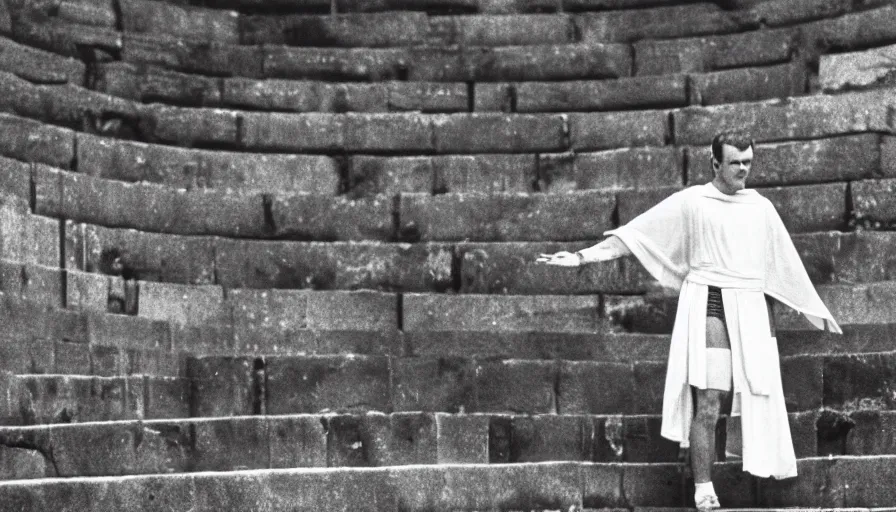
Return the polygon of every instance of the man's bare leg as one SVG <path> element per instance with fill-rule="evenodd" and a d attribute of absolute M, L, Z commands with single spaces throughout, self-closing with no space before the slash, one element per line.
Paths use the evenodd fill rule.
<path fill-rule="evenodd" d="M 715 456 L 715 429 L 719 418 L 722 400 L 726 397 L 727 392 L 715 389 L 696 389 L 696 397 L 695 412 L 690 433 L 691 463 L 695 484 L 706 484 L 711 482 L 711 471 Z M 711 317 L 707 319 L 706 344 L 707 348 L 717 348 L 730 349 L 730 342 L 725 324 L 721 319 Z"/>

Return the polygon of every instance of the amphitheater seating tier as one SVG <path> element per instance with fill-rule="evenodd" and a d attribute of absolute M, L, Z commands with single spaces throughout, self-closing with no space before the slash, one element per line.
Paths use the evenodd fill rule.
<path fill-rule="evenodd" d="M 569 270 L 536 265 L 535 254 L 585 248 L 671 193 L 711 179 L 708 144 L 719 128 L 746 128 L 756 137 L 756 165 L 749 181 L 780 213 L 814 284 L 845 334 L 821 333 L 785 306 L 774 310 L 786 404 L 801 476 L 781 481 L 749 476 L 718 447 L 714 481 L 725 507 L 770 510 L 797 507 L 868 510 L 894 507 L 894 411 L 896 276 L 893 56 L 896 8 L 892 1 L 438 0 L 9 0 L 0 3 L 0 322 L 0 503 L 11 510 L 185 510 L 627 510 L 665 512 L 692 505 L 693 482 L 676 444 L 659 436 L 663 385 L 677 296 L 660 287 L 633 258 Z"/>

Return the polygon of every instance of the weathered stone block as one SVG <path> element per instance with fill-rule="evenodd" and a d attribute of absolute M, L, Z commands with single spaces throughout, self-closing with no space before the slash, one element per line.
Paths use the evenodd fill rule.
<path fill-rule="evenodd" d="M 243 129 L 242 143 L 249 149 L 288 151 L 314 151 L 339 150 L 343 148 L 345 143 L 344 122 L 343 116 L 324 114 L 247 113 L 242 115 Z"/>
<path fill-rule="evenodd" d="M 787 411 L 796 412 L 818 409 L 822 406 L 824 390 L 824 358 L 811 356 L 795 356 L 781 359 L 781 374 Z"/>
<path fill-rule="evenodd" d="M 580 464 L 579 469 L 582 481 L 583 506 L 593 509 L 608 509 L 612 507 L 622 507 L 626 504 L 624 492 L 622 487 L 624 466 L 613 464 Z"/>
<path fill-rule="evenodd" d="M 433 123 L 435 150 L 442 153 L 477 153 L 554 151 L 566 149 L 566 121 L 564 116 L 547 114 L 530 115 L 526 114 L 507 114 L 474 113 L 439 116 L 435 117 Z"/>
<path fill-rule="evenodd" d="M 362 290 L 354 292 L 338 291 L 309 293 L 307 305 L 307 323 L 309 328 L 313 329 L 337 331 L 342 330 L 359 330 L 391 332 L 397 327 L 397 310 L 398 304 L 396 296 L 390 293 L 383 293 L 366 290 Z"/>
<path fill-rule="evenodd" d="M 514 194 L 508 193 L 480 194 L 447 194 L 435 196 L 416 194 L 402 194 L 399 205 L 400 235 L 406 240 L 462 240 L 492 242 L 519 241 L 575 241 L 600 238 L 604 231 L 611 228 L 611 218 L 615 203 L 613 196 L 601 191 L 582 191 L 565 194 Z"/>
<path fill-rule="evenodd" d="M 399 411 L 470 412 L 476 408 L 476 367 L 470 359 L 458 357 L 426 358 L 398 358 L 393 361 L 392 372 L 392 392 L 394 408 Z"/>
<path fill-rule="evenodd" d="M 387 157 L 360 155 L 352 155 L 348 161 L 347 194 L 353 198 L 365 198 L 380 195 L 392 196 L 404 192 L 432 193 L 435 187 L 435 177 L 432 157 Z"/>
<path fill-rule="evenodd" d="M 147 396 L 145 405 L 146 411 L 145 417 L 157 419 L 169 419 L 186 418 L 196 414 L 200 415 L 214 413 L 214 405 L 207 395 L 192 402 L 198 405 L 194 410 L 191 405 L 191 400 L 193 396 L 191 392 L 192 381 L 186 378 L 172 377 L 148 377 L 145 382 Z M 207 392 L 208 388 L 213 386 L 212 382 L 200 383 L 197 388 L 198 393 Z M 236 391 L 231 389 L 233 397 L 239 398 Z M 227 413 L 227 409 L 221 409 L 220 412 Z M 234 385 L 226 382 L 222 386 Z M 235 412 L 245 412 L 245 409 Z"/>
<path fill-rule="evenodd" d="M 331 46 L 346 47 L 384 47 L 407 46 L 421 44 L 426 37 L 427 19 L 426 13 L 404 12 L 397 12 L 358 14 L 354 13 L 325 16 L 285 15 L 263 15 L 245 16 L 240 19 L 241 44 L 272 44 L 294 46 L 327 47 Z"/>
<path fill-rule="evenodd" d="M 13 480 L 43 478 L 47 473 L 48 470 L 46 458 L 37 450 L 22 448 L 13 448 L 2 446 L 0 449 L 0 474 L 4 480 Z"/>
<path fill-rule="evenodd" d="M 4 201 L 9 201 L 11 205 L 19 206 L 23 212 L 31 200 L 30 179 L 32 172 L 32 168 L 40 166 L 4 157 L 0 157 L 0 192 L 4 197 Z"/>
<path fill-rule="evenodd" d="M 430 21 L 430 30 L 436 32 L 439 45 L 484 46 L 522 46 L 529 45 L 574 43 L 574 29 L 571 16 L 560 14 L 548 16 L 541 14 L 489 15 L 478 14 L 435 17 Z"/>
<path fill-rule="evenodd" d="M 463 66 L 460 73 L 445 73 L 451 68 L 443 65 L 434 76 L 424 70 L 418 77 L 417 62 L 412 63 L 409 79 L 427 78 L 436 80 L 467 81 L 536 81 L 615 78 L 631 76 L 632 57 L 627 44 L 591 44 L 575 43 L 564 45 L 545 45 L 511 46 L 488 48 L 470 48 L 463 53 Z"/>
<path fill-rule="evenodd" d="M 271 469 L 282 468 L 315 467 L 327 467 L 327 432 L 324 420 L 318 416 L 304 415 L 296 415 L 283 417 L 267 417 L 270 452 L 270 465 Z"/>
<path fill-rule="evenodd" d="M 220 286 L 212 285 L 183 285 L 170 283 L 140 282 L 140 307 L 138 315 L 148 319 L 188 325 L 199 325 L 216 322 L 226 318 L 227 311 L 225 307 L 223 290 Z"/>
<path fill-rule="evenodd" d="M 35 172 L 36 188 L 58 188 L 61 196 L 58 209 L 50 202 L 40 201 L 49 196 L 48 192 L 40 195 L 36 204 L 37 213 L 58 216 L 76 221 L 97 224 L 108 227 L 120 227 L 161 233 L 258 237 L 268 234 L 262 195 L 258 194 L 246 194 L 213 189 L 191 191 L 177 190 L 154 184 L 128 183 L 61 171 L 57 172 Z"/>
<path fill-rule="evenodd" d="M 821 88 L 827 92 L 846 90 L 853 90 L 859 88 L 870 88 L 891 83 L 894 77 L 892 60 L 896 57 L 896 44 L 884 47 L 856 52 L 821 55 L 819 66 L 819 77 Z"/>
<path fill-rule="evenodd" d="M 517 296 L 405 294 L 403 304 L 404 331 L 408 332 L 419 331 L 466 331 L 509 332 L 531 331 L 544 332 L 593 332 L 601 328 L 598 296 Z"/>
<path fill-rule="evenodd" d="M 861 408 L 890 409 L 894 408 L 894 396 L 893 383 L 896 379 L 896 356 L 892 353 L 879 353 L 875 354 L 866 354 L 831 356 L 824 356 L 824 406 L 848 409 Z"/>
<path fill-rule="evenodd" d="M 489 439 L 488 435 L 489 425 L 488 415 L 468 415 L 446 414 L 436 413 L 435 418 L 437 426 L 438 437 L 437 444 L 439 464 L 462 463 L 489 463 Z"/>
<path fill-rule="evenodd" d="M 125 62 L 115 61 L 97 64 L 93 88 L 99 92 L 113 96 L 141 102 L 160 101 L 174 104 L 210 107 L 223 106 L 221 95 L 220 79 L 198 75 L 178 72 L 152 67 L 148 68 Z"/>
<path fill-rule="evenodd" d="M 187 371 L 192 386 L 190 410 L 192 416 L 203 417 L 255 415 L 262 392 L 257 374 L 256 361 L 249 357 L 200 357 L 189 359 Z"/>
<path fill-rule="evenodd" d="M 540 183 L 547 185 L 547 191 L 551 191 L 555 184 L 560 185 L 560 192 L 567 188 L 608 190 L 629 189 L 642 189 L 681 186 L 684 169 L 684 156 L 681 150 L 673 147 L 655 148 L 629 148 L 589 153 L 576 153 L 572 162 L 572 168 L 551 166 L 548 173 L 540 173 Z M 567 186 L 567 181 L 573 182 Z"/>
<path fill-rule="evenodd" d="M 65 304 L 63 294 L 63 277 L 61 271 L 55 267 L 46 267 L 38 265 L 15 263 L 8 261 L 0 261 L 0 291 L 9 295 L 53 307 L 61 307 Z"/>
<path fill-rule="evenodd" d="M 17 75 L 27 80 L 38 83 L 62 83 L 83 84 L 85 76 L 85 64 L 78 59 L 66 57 L 18 43 L 4 37 L 0 41 L 0 69 Z"/>
<path fill-rule="evenodd" d="M 465 83 L 409 82 L 395 81 L 388 83 L 388 105 L 390 110 L 397 111 L 418 111 L 426 113 L 449 112 L 463 112 L 469 110 L 469 94 Z"/>
<path fill-rule="evenodd" d="M 67 129 L 48 125 L 32 120 L 5 114 L 0 114 L 0 133 L 2 133 L 0 151 L 4 156 L 24 161 L 42 163 L 59 168 L 67 169 L 71 168 L 74 157 L 74 132 Z"/>
<path fill-rule="evenodd" d="M 506 360 L 504 361 L 478 361 L 476 367 L 476 377 L 477 411 L 488 412 L 515 412 L 533 414 L 551 414 L 557 410 L 557 400 L 554 387 L 557 381 L 557 365 L 550 361 Z"/>
<path fill-rule="evenodd" d="M 670 135 L 670 116 L 666 111 L 647 110 L 632 112 L 587 113 L 569 114 L 570 147 L 577 151 L 589 151 L 637 146 L 664 146 Z"/>
<path fill-rule="evenodd" d="M 392 405 L 389 382 L 390 378 L 389 360 L 385 357 L 365 356 L 313 356 L 309 357 L 271 357 L 266 360 L 267 390 L 267 414 L 312 413 L 310 412 L 371 410 L 390 412 Z"/>
<path fill-rule="evenodd" d="M 691 104 L 710 105 L 763 100 L 773 98 L 785 98 L 802 95 L 806 92 L 807 70 L 801 61 L 765 67 L 745 68 L 690 75 L 690 84 L 689 91 Z"/>
<path fill-rule="evenodd" d="M 639 398 L 641 391 L 635 383 L 633 367 L 629 364 L 589 362 L 562 362 L 560 368 L 560 372 L 557 397 L 557 409 L 559 414 L 616 414 L 621 413 L 634 414 L 659 412 L 641 406 Z"/>
<path fill-rule="evenodd" d="M 397 413 L 388 415 L 369 413 L 363 416 L 363 443 L 371 465 L 386 466 L 433 464 L 438 462 L 438 431 L 434 415 L 427 413 Z"/>
<path fill-rule="evenodd" d="M 890 454 L 896 454 L 896 431 L 893 427 L 896 414 L 892 411 L 865 410 L 852 412 L 849 417 L 854 423 L 854 427 L 848 431 L 845 446 L 845 455 L 868 456 Z"/>
<path fill-rule="evenodd" d="M 270 467 L 270 448 L 267 419 L 261 415 L 253 417 L 202 419 L 193 420 L 191 431 L 194 437 L 194 471 L 228 471 L 252 469 L 266 469 Z"/>
<path fill-rule="evenodd" d="M 887 113 L 895 100 L 885 91 L 870 91 L 833 96 L 821 95 L 793 98 L 786 101 L 780 100 L 706 107 L 690 107 L 674 111 L 672 115 L 675 127 L 675 144 L 709 145 L 713 136 L 720 131 L 735 128 L 749 130 L 757 142 L 816 138 L 861 132 L 889 132 L 892 128 Z"/>
<path fill-rule="evenodd" d="M 414 291 L 444 290 L 451 287 L 452 279 L 451 269 L 452 253 L 450 246 L 442 244 L 386 244 L 375 242 L 266 242 L 217 240 L 216 264 L 220 283 L 226 287 L 276 288 L 307 288 L 319 290 L 343 290 L 370 289 Z"/>
<path fill-rule="evenodd" d="M 481 155 L 451 155 L 432 157 L 432 164 L 434 175 L 434 192 L 460 193 L 531 192 L 537 175 L 538 156 L 533 154 L 485 154 Z"/>
<path fill-rule="evenodd" d="M 877 225 L 891 226 L 896 225 L 896 201 L 894 197 L 896 193 L 896 179 L 884 179 L 880 180 L 867 180 L 851 182 L 850 190 L 855 217 L 873 222 Z"/>
<path fill-rule="evenodd" d="M 67 221 L 65 225 L 65 238 L 66 267 L 91 272 L 97 272 L 121 275 L 127 279 L 135 279 L 173 283 L 208 284 L 214 281 L 214 240 L 203 238 L 141 232 L 123 229 L 113 229 Z"/>
<path fill-rule="evenodd" d="M 506 83 L 482 82 L 474 84 L 474 98 L 472 112 L 503 112 L 508 113 L 513 111 L 512 99 L 515 85 Z"/>
<path fill-rule="evenodd" d="M 433 150 L 434 130 L 431 117 L 415 113 L 351 114 L 344 115 L 344 150 L 352 152 L 426 152 Z"/>
<path fill-rule="evenodd" d="M 622 492 L 627 506 L 682 507 L 685 503 L 686 497 L 683 482 L 683 467 L 678 464 L 627 464 L 622 471 Z"/>
<path fill-rule="evenodd" d="M 573 251 L 590 247 L 591 243 L 464 243 L 457 246 L 457 252 L 460 259 L 461 293 L 492 293 L 526 295 L 550 294 L 611 293 L 615 291 L 637 291 L 643 288 L 643 284 L 625 278 L 620 261 L 592 265 L 570 269 L 546 266 L 535 262 L 536 257 L 543 253 L 552 253 L 562 250 Z"/>
<path fill-rule="evenodd" d="M 847 214 L 846 207 L 846 183 L 833 183 L 821 185 L 810 185 L 795 187 L 781 187 L 760 189 L 759 192 L 770 200 L 782 219 L 786 228 L 791 232 L 807 232 L 831 230 L 839 230 L 845 228 Z"/>
<path fill-rule="evenodd" d="M 514 416 L 511 420 L 511 431 L 510 462 L 536 462 L 565 460 L 572 461 L 590 460 L 592 456 L 594 437 L 594 426 L 589 417 L 571 416 L 539 415 L 535 416 Z"/>
<path fill-rule="evenodd" d="M 687 77 L 683 75 L 670 74 L 659 76 L 629 77 L 610 80 L 588 81 L 540 82 L 527 81 L 514 84 L 517 112 L 556 112 L 625 110 L 639 108 L 661 108 L 687 105 L 688 101 L 686 90 Z"/>
<path fill-rule="evenodd" d="M 241 35 L 238 12 L 217 9 L 184 7 L 165 3 L 148 3 L 137 0 L 126 0 L 120 3 L 120 21 L 123 32 L 149 34 L 165 34 L 190 40 L 232 44 L 239 44 Z"/>
<path fill-rule="evenodd" d="M 235 147 L 241 142 L 237 121 L 241 114 L 235 111 L 220 109 L 174 107 L 152 104 L 142 106 L 140 126 L 143 137 L 150 142 L 160 141 L 183 146 L 200 146 Z"/>
<path fill-rule="evenodd" d="M 842 462 L 836 459 L 816 458 L 797 462 L 798 478 L 785 479 L 781 480 L 765 479 L 760 481 L 758 505 L 762 507 L 788 507 L 793 506 L 830 508 L 845 507 L 845 489 L 830 480 L 832 469 Z"/>
<path fill-rule="evenodd" d="M 336 194 L 339 189 L 339 170 L 335 160 L 327 156 L 309 155 L 263 154 L 188 149 L 95 137 L 87 134 L 78 133 L 78 172 L 95 176 L 126 181 L 145 181 L 164 184 L 177 188 L 237 188 L 245 192 L 280 193 L 290 191 L 326 194 Z"/>
<path fill-rule="evenodd" d="M 660 436 L 661 417 L 655 416 L 621 416 L 623 434 L 622 445 L 624 462 L 651 463 L 649 462 L 679 462 L 679 445 Z"/>
<path fill-rule="evenodd" d="M 217 76 L 261 77 L 265 55 L 261 46 L 243 46 L 216 42 L 190 41 L 185 38 L 170 36 L 161 37 L 150 34 L 129 33 L 124 35 L 121 51 L 122 60 L 130 63 L 156 66 L 183 72 Z"/>
<path fill-rule="evenodd" d="M 263 70 L 265 78 L 308 79 L 338 81 L 377 81 L 397 79 L 403 76 L 407 71 L 410 59 L 406 50 L 397 48 L 375 49 L 353 48 L 349 49 L 335 48 L 303 48 L 276 46 L 264 47 L 263 56 Z"/>
<path fill-rule="evenodd" d="M 301 195 L 276 195 L 270 205 L 273 232 L 278 238 L 327 241 L 342 240 L 382 240 L 387 241 L 393 238 L 393 201 L 390 197 L 381 196 L 352 200 L 341 196 L 337 197 L 305 194 Z"/>
<path fill-rule="evenodd" d="M 90 421 L 110 421 L 143 418 L 144 410 L 142 377 L 90 377 L 68 376 L 46 376 L 32 375 L 16 377 L 16 385 L 12 399 L 22 424 L 83 422 Z"/>
<path fill-rule="evenodd" d="M 641 40 L 681 38 L 691 36 L 732 32 L 741 27 L 734 17 L 717 6 L 695 5 L 673 5 L 646 9 L 630 9 L 580 14 L 575 18 L 576 26 L 583 41 L 588 43 L 605 42 L 633 42 Z M 684 24 L 670 23 L 674 19 L 687 19 L 688 23 Z"/>
<path fill-rule="evenodd" d="M 789 28 L 781 28 L 706 37 L 672 39 L 666 40 L 642 40 L 634 43 L 634 67 L 636 75 L 662 75 L 678 73 L 702 72 L 720 69 L 774 64 L 789 61 L 796 44 L 796 30 Z"/>

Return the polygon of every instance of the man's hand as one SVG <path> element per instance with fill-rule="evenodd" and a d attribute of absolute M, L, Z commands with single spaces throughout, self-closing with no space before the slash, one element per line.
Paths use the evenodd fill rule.
<path fill-rule="evenodd" d="M 568 267 L 576 267 L 581 264 L 579 256 L 573 253 L 562 251 L 554 254 L 540 254 L 536 261 L 538 263 Z"/>

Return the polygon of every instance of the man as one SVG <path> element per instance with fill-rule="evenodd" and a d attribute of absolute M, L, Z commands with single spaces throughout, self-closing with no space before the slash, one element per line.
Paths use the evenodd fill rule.
<path fill-rule="evenodd" d="M 665 383 L 661 435 L 690 449 L 695 486 L 695 503 L 701 511 L 720 507 L 710 478 L 714 459 L 715 431 L 722 399 L 733 391 L 732 417 L 740 416 L 743 469 L 759 477 L 787 478 L 796 476 L 797 470 L 782 389 L 777 346 L 766 300 L 770 297 L 804 314 L 818 328 L 842 332 L 814 289 L 782 221 L 770 201 L 744 186 L 753 160 L 753 140 L 740 132 L 724 132 L 713 138 L 711 162 L 715 177 L 710 183 L 690 187 L 675 193 L 622 227 L 604 233 L 611 236 L 595 246 L 573 253 L 542 254 L 536 261 L 550 265 L 577 266 L 633 254 L 661 285 L 680 290 Z"/>

